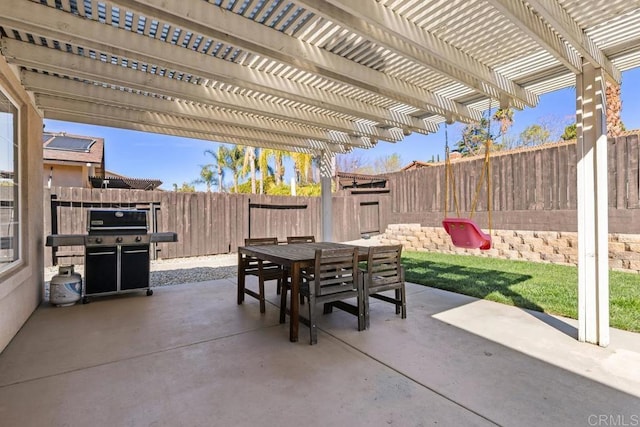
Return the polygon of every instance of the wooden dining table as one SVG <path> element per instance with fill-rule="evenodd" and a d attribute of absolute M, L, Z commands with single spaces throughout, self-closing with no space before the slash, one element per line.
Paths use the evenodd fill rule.
<path fill-rule="evenodd" d="M 301 270 L 314 264 L 316 249 L 357 248 L 359 260 L 367 260 L 368 248 L 348 244 L 329 242 L 313 242 L 309 243 L 296 243 L 276 245 L 242 246 L 238 248 L 238 304 L 242 303 L 244 295 L 245 284 L 244 257 L 252 257 L 277 264 L 284 267 L 290 272 L 291 278 L 290 327 L 290 342 L 298 342 L 299 316 L 299 291 Z"/>

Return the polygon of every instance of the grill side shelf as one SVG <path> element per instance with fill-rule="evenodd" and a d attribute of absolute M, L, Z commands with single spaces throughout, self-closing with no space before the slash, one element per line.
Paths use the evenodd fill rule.
<path fill-rule="evenodd" d="M 150 233 L 150 242 L 152 243 L 173 242 L 177 242 L 178 240 L 177 233 L 173 232 L 158 232 L 156 233 Z"/>
<path fill-rule="evenodd" d="M 50 235 L 46 237 L 46 246 L 50 247 L 71 246 L 80 245 L 84 245 L 86 235 L 74 234 L 60 234 L 56 235 Z"/>

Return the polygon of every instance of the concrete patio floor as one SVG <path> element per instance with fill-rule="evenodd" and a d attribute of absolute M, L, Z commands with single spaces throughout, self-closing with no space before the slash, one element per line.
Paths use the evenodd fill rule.
<path fill-rule="evenodd" d="M 260 316 L 257 301 L 249 297 L 241 307 L 235 302 L 236 280 L 227 279 L 157 288 L 151 298 L 143 293 L 97 298 L 91 304 L 60 308 L 43 303 L 0 356 L 0 425 L 5 426 L 344 426 L 422 426 L 431 425 L 460 426 L 480 425 L 551 426 L 640 425 L 640 335 L 612 329 L 611 345 L 607 348 L 576 342 L 576 322 L 408 283 L 408 319 L 399 319 L 391 305 L 372 300 L 370 330 L 357 332 L 355 317 L 338 310 L 321 318 L 318 345 L 308 345 L 308 329 L 301 324 L 299 343 L 288 342 L 288 325 L 279 325 L 274 283 L 267 283 L 267 313 Z"/>

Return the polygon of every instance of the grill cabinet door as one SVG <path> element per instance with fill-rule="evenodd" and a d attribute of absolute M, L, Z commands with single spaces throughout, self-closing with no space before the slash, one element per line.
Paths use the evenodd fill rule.
<path fill-rule="evenodd" d="M 130 246 L 121 246 L 121 275 L 120 290 L 126 290 L 144 288 L 149 288 L 150 258 L 149 245 L 134 245 Z"/>
<path fill-rule="evenodd" d="M 86 248 L 85 265 L 85 294 L 87 295 L 117 291 L 117 247 L 93 247 Z"/>

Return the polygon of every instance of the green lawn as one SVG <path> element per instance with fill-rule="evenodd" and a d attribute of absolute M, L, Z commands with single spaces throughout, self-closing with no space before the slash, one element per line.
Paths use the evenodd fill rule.
<path fill-rule="evenodd" d="M 404 251 L 403 258 L 407 281 L 524 308 L 577 319 L 577 267 L 519 261 L 496 259 L 465 255 L 458 255 Z M 640 274 L 625 273 L 610 271 L 610 323 L 612 327 L 636 332 L 640 332 Z"/>

